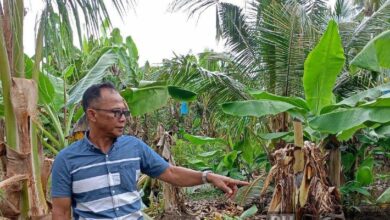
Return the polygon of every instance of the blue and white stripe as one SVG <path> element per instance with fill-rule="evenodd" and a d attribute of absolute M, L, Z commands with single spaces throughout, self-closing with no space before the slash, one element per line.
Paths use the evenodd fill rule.
<path fill-rule="evenodd" d="M 86 138 L 77 142 L 60 152 L 56 159 L 53 167 L 52 192 L 52 197 L 63 197 L 70 194 L 72 199 L 73 215 L 74 219 L 119 219 L 134 220 L 142 219 L 141 204 L 141 197 L 135 186 L 141 172 L 145 173 L 153 177 L 160 175 L 169 165 L 143 142 L 133 137 L 127 136 L 121 136 L 115 142 L 108 153 L 104 154 L 97 148 Z"/>

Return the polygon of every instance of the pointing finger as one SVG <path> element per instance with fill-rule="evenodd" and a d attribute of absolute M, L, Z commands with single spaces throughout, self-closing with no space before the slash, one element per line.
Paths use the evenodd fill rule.
<path fill-rule="evenodd" d="M 238 185 L 243 185 L 243 186 L 251 184 L 249 182 L 237 180 L 232 179 L 232 183 Z"/>

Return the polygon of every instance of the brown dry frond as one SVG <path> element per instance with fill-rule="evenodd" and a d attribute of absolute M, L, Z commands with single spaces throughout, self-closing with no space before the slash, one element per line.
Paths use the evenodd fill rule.
<path fill-rule="evenodd" d="M 315 144 L 306 141 L 303 148 L 298 148 L 292 144 L 277 150 L 272 154 L 275 164 L 271 169 L 264 183 L 262 191 L 262 196 L 272 181 L 276 184 L 273 196 L 268 208 L 268 212 L 277 213 L 296 213 L 299 220 L 303 215 L 317 218 L 334 214 L 338 214 L 341 212 L 340 205 L 340 194 L 336 188 L 331 186 L 328 180 L 325 165 L 325 156 Z M 294 168 L 295 156 L 302 153 L 296 151 L 302 151 L 304 160 L 304 168 L 302 172 L 298 172 Z"/>

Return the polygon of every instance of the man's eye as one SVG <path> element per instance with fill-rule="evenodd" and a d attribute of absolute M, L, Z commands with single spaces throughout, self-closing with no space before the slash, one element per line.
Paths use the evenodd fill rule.
<path fill-rule="evenodd" d="M 120 114 L 121 114 L 121 110 L 112 110 L 112 111 L 114 114 L 116 116 Z"/>

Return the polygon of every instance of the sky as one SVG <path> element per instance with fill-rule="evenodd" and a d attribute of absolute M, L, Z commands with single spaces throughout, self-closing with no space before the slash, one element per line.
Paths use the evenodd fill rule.
<path fill-rule="evenodd" d="M 199 20 L 192 18 L 188 21 L 186 12 L 178 12 L 172 13 L 167 11 L 169 3 L 173 0 L 136 0 L 137 3 L 135 9 L 129 9 L 127 15 L 122 19 L 115 13 L 111 14 L 113 26 L 119 28 L 123 37 L 132 36 L 137 46 L 139 53 L 139 64 L 143 65 L 147 59 L 152 64 L 159 64 L 164 58 L 168 59 L 174 57 L 174 53 L 178 55 L 182 55 L 190 53 L 196 54 L 207 49 L 219 52 L 223 51 L 223 43 L 216 41 L 215 37 L 216 33 L 215 28 L 215 7 L 211 7 L 202 14 Z M 25 0 L 25 5 L 27 12 L 25 19 L 24 42 L 25 51 L 30 56 L 34 54 L 35 43 L 33 36 L 35 32 L 35 25 L 38 12 L 42 9 L 44 0 Z M 240 6 L 245 7 L 245 0 L 220 0 L 226 2 L 232 2 Z M 329 0 L 328 4 L 333 5 L 335 0 Z M 115 11 L 109 6 L 109 11 Z M 106 2 L 111 2 L 111 0 L 106 0 Z M 79 45 L 76 41 L 74 45 Z"/>
<path fill-rule="evenodd" d="M 172 58 L 176 54 L 187 54 L 191 52 L 195 54 L 208 49 L 220 52 L 223 50 L 223 44 L 216 41 L 215 36 L 215 7 L 210 8 L 203 13 L 199 20 L 196 18 L 187 19 L 187 13 L 183 12 L 178 12 L 172 13 L 167 11 L 169 3 L 173 0 L 137 0 L 135 11 L 130 9 L 122 21 L 120 17 L 114 12 L 111 17 L 113 26 L 119 28 L 123 37 L 132 36 L 137 46 L 139 53 L 139 62 L 142 66 L 147 59 L 152 64 L 160 64 L 163 58 Z M 43 1 L 35 0 L 25 0 L 25 6 L 28 10 L 25 18 L 24 43 L 25 50 L 28 55 L 34 55 L 35 43 L 32 36 L 35 31 L 37 12 L 41 10 L 43 6 Z M 244 0 L 234 0 L 234 2 L 244 5 Z"/>

